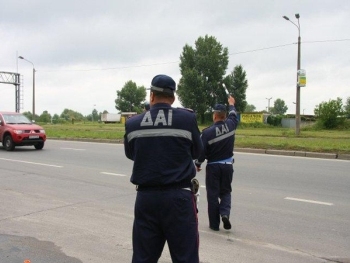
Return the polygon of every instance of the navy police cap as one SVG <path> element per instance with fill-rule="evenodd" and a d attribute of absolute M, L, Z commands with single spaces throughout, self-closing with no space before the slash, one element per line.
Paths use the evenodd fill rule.
<path fill-rule="evenodd" d="M 152 80 L 150 90 L 153 91 L 157 91 L 162 92 L 169 93 L 173 94 L 175 92 L 176 88 L 176 84 L 174 80 L 170 77 L 166 75 L 160 74 L 161 75 L 156 75 Z"/>
<path fill-rule="evenodd" d="M 225 112 L 226 110 L 226 109 L 225 105 L 221 104 L 216 104 L 214 107 L 214 112 Z"/>

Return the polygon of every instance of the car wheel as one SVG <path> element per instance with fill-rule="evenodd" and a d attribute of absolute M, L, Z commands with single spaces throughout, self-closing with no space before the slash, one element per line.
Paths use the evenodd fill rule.
<path fill-rule="evenodd" d="M 8 151 L 13 151 L 15 147 L 13 140 L 11 136 L 12 135 L 7 135 L 4 140 L 4 141 L 3 145 L 7 152 Z"/>
<path fill-rule="evenodd" d="M 44 142 L 39 142 L 41 143 L 38 143 L 34 145 L 35 149 L 39 150 L 43 149 L 44 145 Z"/>

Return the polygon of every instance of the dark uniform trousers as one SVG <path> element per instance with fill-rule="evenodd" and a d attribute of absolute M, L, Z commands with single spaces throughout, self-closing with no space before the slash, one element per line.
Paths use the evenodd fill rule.
<path fill-rule="evenodd" d="M 230 215 L 231 205 L 231 195 L 232 189 L 231 185 L 233 177 L 233 165 L 229 163 L 229 164 L 214 163 L 212 164 L 207 164 L 206 169 L 206 186 L 208 205 L 208 209 L 209 223 L 210 227 L 215 228 L 219 228 L 220 222 L 220 215 Z"/>
<path fill-rule="evenodd" d="M 173 263 L 199 263 L 198 253 L 199 247 L 198 222 L 194 195 L 190 190 L 182 189 L 172 189 L 162 190 L 143 190 L 137 192 L 135 207 L 135 218 L 133 230 L 133 248 L 134 250 L 132 263 L 156 263 L 160 257 L 166 241 L 169 243 L 171 257 Z M 147 245 L 141 242 L 147 240 Z"/>

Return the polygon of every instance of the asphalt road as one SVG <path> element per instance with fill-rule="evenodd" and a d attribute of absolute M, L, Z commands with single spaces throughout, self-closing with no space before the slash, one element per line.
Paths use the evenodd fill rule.
<path fill-rule="evenodd" d="M 7 152 L 0 147 L 0 263 L 23 263 L 27 258 L 33 263 L 59 262 L 76 263 L 82 262 L 117 263 L 131 262 L 132 253 L 131 233 L 133 220 L 133 206 L 136 194 L 134 187 L 129 181 L 132 165 L 131 161 L 125 158 L 122 145 L 48 140 L 43 151 L 37 151 L 32 147 L 19 147 L 13 152 Z M 202 185 L 199 207 L 200 259 L 202 263 L 260 262 L 307 262 L 350 262 L 350 161 L 307 158 L 245 153 L 235 153 L 235 169 L 232 201 L 233 207 L 231 216 L 233 228 L 230 232 L 222 229 L 218 233 L 209 230 L 206 209 L 205 187 Z M 159 262 L 164 263 L 172 262 L 166 247 Z M 197 176 L 204 185 L 204 172 L 200 172 Z"/>

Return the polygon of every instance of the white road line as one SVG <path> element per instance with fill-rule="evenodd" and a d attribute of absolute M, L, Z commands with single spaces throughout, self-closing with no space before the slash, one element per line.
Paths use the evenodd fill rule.
<path fill-rule="evenodd" d="M 87 149 L 70 148 L 62 148 L 60 149 L 67 150 L 71 150 L 80 151 L 84 151 Z"/>
<path fill-rule="evenodd" d="M 0 160 L 2 160 L 16 162 L 31 164 L 45 166 L 60 168 L 64 167 L 62 166 L 55 165 L 40 163 L 26 161 L 16 160 L 12 159 L 0 158 Z"/>
<path fill-rule="evenodd" d="M 107 172 L 100 172 L 101 174 L 110 175 L 118 176 L 122 176 L 123 177 L 128 175 L 122 174 L 113 173 Z"/>
<path fill-rule="evenodd" d="M 323 205 L 333 206 L 335 204 L 331 203 L 318 201 L 312 200 L 301 199 L 297 198 L 290 197 L 286 197 L 283 199 L 288 200 L 295 201 L 304 202 Z"/>

